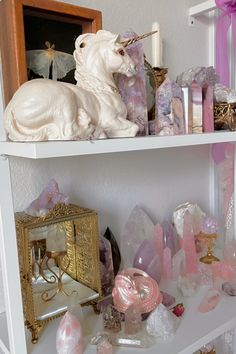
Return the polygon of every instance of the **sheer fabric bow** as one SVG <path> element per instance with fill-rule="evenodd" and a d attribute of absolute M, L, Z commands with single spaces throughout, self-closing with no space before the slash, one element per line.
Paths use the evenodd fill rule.
<path fill-rule="evenodd" d="M 234 50 L 234 55 L 236 51 L 236 0 L 215 0 L 217 7 L 223 12 L 219 16 L 217 20 L 216 33 L 216 71 L 220 78 L 220 83 L 228 87 L 230 86 L 230 73 L 228 53 L 228 31 L 232 23 L 232 35 Z"/>

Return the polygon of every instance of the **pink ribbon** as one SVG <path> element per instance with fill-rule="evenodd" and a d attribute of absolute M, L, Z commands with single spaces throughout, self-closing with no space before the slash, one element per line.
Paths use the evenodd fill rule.
<path fill-rule="evenodd" d="M 228 52 L 228 31 L 232 23 L 233 44 L 234 46 L 234 51 L 236 54 L 236 0 L 215 0 L 217 7 L 223 12 L 219 16 L 217 20 L 216 29 L 216 71 L 220 78 L 220 83 L 228 87 L 230 86 L 230 74 Z"/>

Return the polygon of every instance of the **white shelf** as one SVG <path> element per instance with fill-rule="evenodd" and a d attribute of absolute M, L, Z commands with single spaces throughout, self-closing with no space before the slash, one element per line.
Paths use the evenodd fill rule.
<path fill-rule="evenodd" d="M 226 142 L 236 142 L 236 132 L 222 131 L 217 132 L 200 134 L 194 134 L 170 136 L 153 136 L 130 138 L 109 139 L 88 141 L 64 141 L 42 142 L 37 142 L 33 143 L 29 142 L 0 142 L 0 155 L 5 155 L 36 159 L 73 156 L 110 153 L 118 152 L 133 151 L 156 149 L 190 146 Z"/>
<path fill-rule="evenodd" d="M 197 5 L 190 8 L 189 11 L 189 16 L 194 17 L 198 17 L 196 16 L 202 15 L 206 13 L 216 9 L 217 8 L 215 2 L 215 0 L 208 0 L 206 1 L 201 3 Z"/>
<path fill-rule="evenodd" d="M 8 336 L 7 325 L 6 314 L 4 313 L 0 313 L 0 354 L 4 353 L 5 354 L 9 354 L 9 340 Z"/>
<path fill-rule="evenodd" d="M 187 308 L 183 320 L 182 320 L 174 338 L 171 342 L 157 342 L 156 345 L 148 349 L 145 349 L 145 353 L 154 354 L 158 353 L 165 354 L 192 354 L 205 344 L 211 341 L 225 332 L 235 327 L 236 325 L 236 298 L 222 295 L 222 299 L 219 305 L 212 311 L 206 314 L 202 314 L 197 311 L 197 308 L 203 296 L 206 292 L 208 288 L 202 288 L 194 298 L 184 298 L 184 303 Z M 28 346 L 28 353 L 35 354 L 47 353 L 56 354 L 55 344 L 55 340 L 58 323 L 58 320 L 51 323 L 45 328 L 40 337 L 39 341 L 36 345 L 32 345 L 29 337 Z M 89 329 L 94 331 L 100 320 L 98 316 L 91 313 L 86 313 L 86 333 Z M 122 354 L 137 353 L 137 349 L 133 349 L 122 347 L 117 348 L 116 353 Z M 84 354 L 96 354 L 96 346 L 88 345 L 87 346 Z M 84 311 L 88 312 L 89 308 Z"/>

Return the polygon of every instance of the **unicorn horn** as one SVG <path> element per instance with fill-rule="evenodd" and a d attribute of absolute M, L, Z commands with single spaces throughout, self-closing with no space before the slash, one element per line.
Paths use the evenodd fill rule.
<path fill-rule="evenodd" d="M 121 42 L 121 44 L 125 47 L 126 47 L 138 41 L 154 34 L 158 32 L 157 30 L 151 32 L 135 37 Z"/>

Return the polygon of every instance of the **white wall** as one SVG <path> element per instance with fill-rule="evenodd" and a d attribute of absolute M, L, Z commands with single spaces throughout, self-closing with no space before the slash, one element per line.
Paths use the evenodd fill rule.
<path fill-rule="evenodd" d="M 164 65 L 169 68 L 171 76 L 174 78 L 182 71 L 192 66 L 207 65 L 208 61 L 207 55 L 208 47 L 208 25 L 198 21 L 195 27 L 189 27 L 187 14 L 189 7 L 193 6 L 201 2 L 201 0 L 121 0 L 63 0 L 59 0 L 63 2 L 69 2 L 76 5 L 93 8 L 102 11 L 103 17 L 103 28 L 111 31 L 115 33 L 124 33 L 129 29 L 133 29 L 136 33 L 141 34 L 151 31 L 151 26 L 152 22 L 159 21 L 164 41 Z M 143 41 L 146 55 L 149 60 L 151 60 L 151 39 L 149 38 Z"/>
<path fill-rule="evenodd" d="M 144 207 L 155 222 L 171 217 L 172 212 L 178 204 L 187 201 L 197 201 L 207 212 L 209 207 L 208 198 L 208 153 L 207 146 L 195 148 L 181 148 L 152 151 L 121 153 L 102 155 L 67 158 L 50 160 L 32 161 L 22 159 L 12 160 L 12 165 L 17 173 L 13 173 L 12 185 L 15 193 L 15 210 L 23 210 L 37 195 L 50 178 L 55 177 L 62 191 L 71 197 L 71 201 L 98 211 L 101 225 L 101 232 L 103 232 L 106 226 L 110 226 L 118 236 L 123 225 L 133 207 L 137 204 Z"/>

